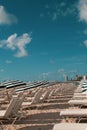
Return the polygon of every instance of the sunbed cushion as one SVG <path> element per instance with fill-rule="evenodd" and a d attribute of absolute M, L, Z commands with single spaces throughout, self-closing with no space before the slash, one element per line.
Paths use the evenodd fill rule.
<path fill-rule="evenodd" d="M 55 124 L 53 128 L 53 130 L 87 130 L 87 124 L 85 123 L 80 123 L 82 124 L 78 123 L 58 123 L 60 124 Z"/>
<path fill-rule="evenodd" d="M 65 109 L 67 110 L 63 110 L 60 112 L 60 116 L 68 116 L 77 117 L 82 116 L 83 117 L 87 117 L 87 109 Z"/>

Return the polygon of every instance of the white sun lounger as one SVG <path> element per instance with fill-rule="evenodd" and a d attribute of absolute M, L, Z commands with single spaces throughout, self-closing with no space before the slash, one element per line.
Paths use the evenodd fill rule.
<path fill-rule="evenodd" d="M 75 100 L 76 98 L 77 100 L 82 99 L 87 99 L 87 95 L 76 95 L 71 98 L 73 99 Z"/>
<path fill-rule="evenodd" d="M 8 119 L 11 115 L 14 107 L 15 107 L 17 100 L 18 96 L 13 96 L 8 106 L 5 110 L 0 110 L 0 119 Z"/>
<path fill-rule="evenodd" d="M 69 100 L 68 103 L 72 106 L 79 106 L 79 107 L 83 106 L 87 106 L 87 99 L 82 99 L 84 100 L 80 99 L 78 100 Z"/>
<path fill-rule="evenodd" d="M 43 89 L 41 87 L 35 94 L 32 100 L 30 101 L 25 101 L 22 103 L 22 107 L 26 107 L 25 108 L 30 106 L 31 105 L 35 104 L 40 102 L 40 99 L 42 95 Z"/>
<path fill-rule="evenodd" d="M 13 96 L 8 106 L 5 110 L 0 110 L 0 123 L 1 125 L 0 126 L 3 130 L 3 120 L 9 120 L 13 118 L 11 117 L 13 114 L 13 109 L 16 105 L 16 104 L 18 97 L 19 96 Z"/>
<path fill-rule="evenodd" d="M 66 109 L 61 111 L 60 112 L 60 116 L 64 116 L 75 117 L 87 117 L 87 109 Z"/>
<path fill-rule="evenodd" d="M 53 130 L 87 130 L 87 124 L 85 123 L 58 123 L 60 124 L 55 124 L 53 128 Z"/>
<path fill-rule="evenodd" d="M 60 116 L 62 116 L 66 121 L 66 119 L 70 119 L 70 118 L 78 120 L 79 123 L 81 121 L 79 120 L 86 119 L 87 119 L 87 109 L 65 109 L 67 110 L 63 110 L 60 112 Z"/>
<path fill-rule="evenodd" d="M 7 108 L 5 109 L 7 110 L 0 110 L 0 120 L 1 126 L 0 126 L 3 130 L 3 120 L 13 120 L 11 124 L 13 125 L 17 119 L 21 119 L 22 117 L 23 112 L 21 110 L 21 106 L 23 102 L 26 95 L 23 93 L 24 94 L 20 93 L 17 95 L 13 96 Z M 19 109 L 21 113 L 18 113 Z"/>

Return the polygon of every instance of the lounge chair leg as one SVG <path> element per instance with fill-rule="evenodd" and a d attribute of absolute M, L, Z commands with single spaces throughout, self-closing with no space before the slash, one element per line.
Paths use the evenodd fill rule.
<path fill-rule="evenodd" d="M 72 123 L 76 122 L 77 119 L 75 118 L 68 118 L 70 117 L 62 119 L 61 123 L 62 122 L 63 123 L 67 122 Z"/>
<path fill-rule="evenodd" d="M 1 126 L 0 125 L 0 130 L 4 130 L 5 129 Z"/>
<path fill-rule="evenodd" d="M 63 118 L 61 122 L 64 123 L 66 122 L 66 118 Z"/>
<path fill-rule="evenodd" d="M 75 118 L 69 118 L 68 122 L 73 123 L 75 123 L 77 119 Z"/>
<path fill-rule="evenodd" d="M 8 127 L 2 130 L 16 130 L 16 128 L 15 127 L 11 125 L 11 126 Z"/>
<path fill-rule="evenodd" d="M 17 118 L 17 117 L 13 120 L 12 125 L 14 125 L 15 121 L 16 123 Z"/>
<path fill-rule="evenodd" d="M 1 123 L 0 127 L 1 129 L 0 130 L 5 130 L 3 129 L 7 127 L 6 126 L 4 127 L 3 123 L 0 121 L 0 125 Z"/>

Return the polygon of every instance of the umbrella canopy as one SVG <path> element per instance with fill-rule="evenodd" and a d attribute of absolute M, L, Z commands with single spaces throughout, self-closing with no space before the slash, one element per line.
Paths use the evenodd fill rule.
<path fill-rule="evenodd" d="M 0 86 L 4 88 L 5 87 L 7 89 L 18 87 L 20 87 L 26 85 L 26 83 L 22 81 L 16 80 L 8 80 L 10 81 L 5 81 L 0 84 L 3 86 Z"/>
<path fill-rule="evenodd" d="M 29 85 L 15 90 L 15 92 L 19 92 L 30 89 L 38 87 L 44 87 L 42 86 L 48 84 L 48 82 L 46 81 L 38 81 L 40 82 L 29 84 Z"/>
<path fill-rule="evenodd" d="M 87 81 L 86 76 L 83 76 L 83 79 L 81 80 L 79 85 L 82 89 L 82 93 L 87 93 Z"/>

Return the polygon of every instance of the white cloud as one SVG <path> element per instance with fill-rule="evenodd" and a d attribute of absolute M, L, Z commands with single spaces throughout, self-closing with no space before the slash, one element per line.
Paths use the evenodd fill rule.
<path fill-rule="evenodd" d="M 52 20 L 56 20 L 58 16 L 58 13 L 56 12 L 54 12 L 52 18 Z"/>
<path fill-rule="evenodd" d="M 67 73 L 77 73 L 77 70 L 71 70 Z"/>
<path fill-rule="evenodd" d="M 49 80 L 58 80 L 62 81 L 63 80 L 64 81 L 66 76 L 68 76 L 70 78 L 76 77 L 75 76 L 77 72 L 77 70 L 70 70 L 66 71 L 62 68 L 58 69 L 57 71 L 53 72 L 46 72 L 45 74 L 45 72 L 40 75 L 41 80 L 42 79 Z"/>
<path fill-rule="evenodd" d="M 4 72 L 4 69 L 0 69 L 0 72 Z"/>
<path fill-rule="evenodd" d="M 8 64 L 11 64 L 13 62 L 9 60 L 6 60 L 7 65 Z"/>
<path fill-rule="evenodd" d="M 86 41 L 85 39 L 84 44 L 87 48 L 87 40 Z"/>
<path fill-rule="evenodd" d="M 13 55 L 16 57 L 23 57 L 28 55 L 28 53 L 26 49 L 26 45 L 30 43 L 32 38 L 30 36 L 28 33 L 25 33 L 21 36 L 17 36 L 16 32 L 15 34 L 12 35 L 7 38 L 7 40 L 4 40 L 0 41 L 0 48 L 8 49 L 14 51 L 15 51 L 17 52 Z"/>
<path fill-rule="evenodd" d="M 47 54 L 48 56 L 48 52 L 41 52 L 40 55 L 46 56 Z"/>
<path fill-rule="evenodd" d="M 50 77 L 51 73 L 52 72 L 43 72 L 39 77 L 39 79 L 46 79 L 47 81 L 48 77 Z"/>
<path fill-rule="evenodd" d="M 84 22 L 87 23 L 87 0 L 79 0 L 78 6 L 79 16 L 79 20 Z M 86 48 L 87 46 L 87 41 L 86 39 L 83 43 Z M 83 33 L 86 35 L 87 35 L 87 28 L 86 28 Z"/>
<path fill-rule="evenodd" d="M 73 14 L 76 14 L 76 9 L 77 9 L 76 7 L 76 3 L 72 4 L 73 5 L 68 6 L 67 1 L 66 3 L 64 2 L 58 3 L 60 2 L 56 3 L 55 5 L 55 3 L 52 5 L 46 5 L 45 8 L 47 13 L 45 14 L 44 15 L 44 16 L 48 16 L 50 18 L 54 21 L 57 20 L 58 17 L 61 16 L 65 16 Z"/>
<path fill-rule="evenodd" d="M 62 7 L 66 6 L 66 3 L 65 2 L 61 2 L 60 5 Z"/>
<path fill-rule="evenodd" d="M 59 79 L 63 79 L 64 81 L 66 74 L 67 76 L 67 72 L 62 68 L 60 68 L 60 70 L 59 68 L 57 72 L 57 76 Z"/>
<path fill-rule="evenodd" d="M 17 19 L 15 15 L 14 17 L 14 15 L 9 13 L 5 10 L 4 6 L 1 5 L 0 8 L 0 24 L 8 24 L 9 25 L 13 23 L 17 23 Z"/>
<path fill-rule="evenodd" d="M 51 7 L 48 5 L 46 5 L 45 8 L 48 9 Z"/>
<path fill-rule="evenodd" d="M 42 73 L 43 76 L 47 76 L 51 73 L 49 72 L 45 73 Z"/>
<path fill-rule="evenodd" d="M 87 0 L 79 0 L 78 6 L 79 16 L 80 21 L 82 21 L 87 22 Z"/>
<path fill-rule="evenodd" d="M 52 64 L 55 64 L 57 62 L 54 60 L 50 60 L 51 65 Z"/>
<path fill-rule="evenodd" d="M 87 29 L 85 29 L 83 33 L 87 35 Z"/>
<path fill-rule="evenodd" d="M 58 69 L 58 73 L 65 73 L 65 70 L 63 69 Z"/>
<path fill-rule="evenodd" d="M 42 13 L 41 12 L 40 17 L 44 17 L 44 14 Z"/>

